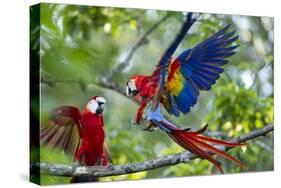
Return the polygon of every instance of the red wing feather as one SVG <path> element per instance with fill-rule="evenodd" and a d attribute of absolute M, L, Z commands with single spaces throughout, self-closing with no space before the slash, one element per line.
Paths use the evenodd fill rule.
<path fill-rule="evenodd" d="M 52 148 L 56 148 L 60 149 L 69 154 L 74 157 L 77 151 L 81 144 L 81 137 L 83 136 L 80 111 L 78 108 L 71 106 L 64 106 L 53 109 L 51 113 L 50 118 L 46 123 L 42 125 L 40 139 L 41 137 L 41 144 Z"/>

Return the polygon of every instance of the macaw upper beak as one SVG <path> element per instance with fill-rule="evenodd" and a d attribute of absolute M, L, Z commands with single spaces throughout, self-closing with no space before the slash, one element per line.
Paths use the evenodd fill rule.
<path fill-rule="evenodd" d="M 132 95 L 133 96 L 134 96 L 138 95 L 139 91 L 135 89 L 133 91 L 128 85 L 126 88 L 126 94 L 128 97 Z"/>
<path fill-rule="evenodd" d="M 104 110 L 103 106 L 104 102 L 98 102 L 98 106 L 96 110 L 96 114 L 101 114 Z"/>

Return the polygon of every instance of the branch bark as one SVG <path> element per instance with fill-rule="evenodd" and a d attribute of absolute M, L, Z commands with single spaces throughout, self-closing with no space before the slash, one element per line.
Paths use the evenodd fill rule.
<path fill-rule="evenodd" d="M 123 165 L 112 165 L 108 167 L 92 166 L 93 167 L 80 166 L 75 168 L 75 167 L 68 165 L 59 164 L 41 163 L 36 163 L 31 165 L 31 168 L 40 168 L 44 172 L 50 175 L 59 176 L 91 176 L 100 177 L 113 176 L 133 173 L 150 170 L 162 167 L 174 165 L 182 163 L 188 163 L 198 157 L 188 151 L 180 153 L 159 157 L 155 159 L 151 160 Z M 241 136 L 236 138 L 229 141 L 236 143 L 240 143 L 248 141 L 256 138 L 262 136 L 264 136 L 274 130 L 273 125 L 274 124 L 270 124 L 261 129 L 255 130 L 247 134 Z"/>
<path fill-rule="evenodd" d="M 118 84 L 115 82 L 109 80 L 107 81 L 103 79 L 99 80 L 100 81 L 93 80 L 85 81 L 81 81 L 70 78 L 66 78 L 60 79 L 56 78 L 56 79 L 50 77 L 43 74 L 41 74 L 41 83 L 48 85 L 49 87 L 53 87 L 54 86 L 58 83 L 73 83 L 81 85 L 81 84 L 85 85 L 86 88 L 91 85 L 94 85 L 102 88 L 111 90 L 116 92 L 133 101 L 134 102 L 139 103 L 132 98 L 127 96 L 125 92 L 125 83 L 123 88 Z"/>

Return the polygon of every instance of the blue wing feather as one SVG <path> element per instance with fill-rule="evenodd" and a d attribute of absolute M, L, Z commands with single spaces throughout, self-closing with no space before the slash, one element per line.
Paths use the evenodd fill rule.
<path fill-rule="evenodd" d="M 186 94 L 187 93 L 183 92 L 180 95 L 176 96 L 175 95 L 175 100 L 177 104 L 177 105 L 182 113 L 186 114 L 187 113 L 190 111 L 190 105 L 191 107 L 189 100 L 190 100 Z"/>
<path fill-rule="evenodd" d="M 211 84 L 209 83 L 208 82 L 197 75 L 195 74 L 193 74 L 191 78 L 197 85 L 200 90 L 210 90 L 211 88 Z"/>
<path fill-rule="evenodd" d="M 193 72 L 193 68 L 194 69 L 191 65 L 187 64 L 183 66 L 182 67 L 182 73 L 184 76 L 184 77 L 188 79 L 189 78 L 190 78 Z"/>
<path fill-rule="evenodd" d="M 197 70 L 193 72 L 195 73 L 193 74 L 195 74 L 199 77 L 205 80 L 206 80 L 206 83 L 207 81 L 209 85 L 213 85 L 216 81 L 217 80 L 213 78 L 201 71 L 201 72 Z"/>
<path fill-rule="evenodd" d="M 168 112 L 169 113 L 177 117 L 181 116 L 180 115 L 180 111 L 177 106 L 176 103 L 176 102 L 173 96 L 171 96 L 171 95 L 168 91 L 166 94 L 166 97 L 168 101 L 166 108 Z"/>
<path fill-rule="evenodd" d="M 195 65 L 193 66 L 200 70 L 204 71 L 206 69 L 218 74 L 222 73 L 223 71 L 223 69 L 219 67 L 212 63 L 204 63 L 206 64 L 201 64 Z"/>

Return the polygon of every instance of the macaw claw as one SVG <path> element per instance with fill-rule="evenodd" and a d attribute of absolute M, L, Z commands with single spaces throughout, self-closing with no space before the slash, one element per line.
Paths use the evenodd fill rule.
<path fill-rule="evenodd" d="M 144 131 L 146 131 L 153 132 L 154 130 L 154 129 L 150 127 L 146 127 L 146 128 L 141 129 Z"/>
<path fill-rule="evenodd" d="M 108 167 L 109 170 L 113 170 L 114 169 L 114 165 L 112 163 L 108 163 L 107 167 Z"/>
<path fill-rule="evenodd" d="M 136 127 L 137 127 L 138 124 L 135 122 L 137 121 L 131 120 L 131 126 Z"/>
<path fill-rule="evenodd" d="M 152 132 L 156 129 L 158 128 L 152 124 L 149 124 L 149 125 L 141 129 L 144 131 L 147 131 Z"/>

